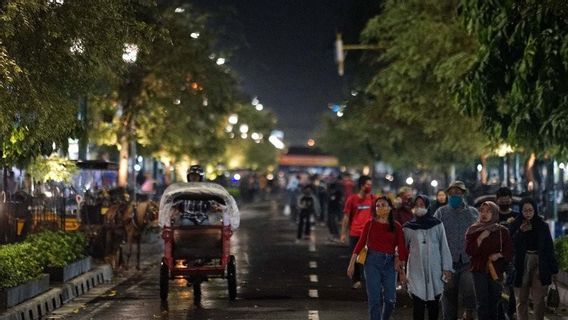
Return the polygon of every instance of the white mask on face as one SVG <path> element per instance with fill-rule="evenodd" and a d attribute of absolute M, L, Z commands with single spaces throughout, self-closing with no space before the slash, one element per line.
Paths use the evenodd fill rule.
<path fill-rule="evenodd" d="M 414 213 L 417 217 L 421 217 L 425 215 L 427 213 L 427 209 L 425 208 L 415 208 Z"/>

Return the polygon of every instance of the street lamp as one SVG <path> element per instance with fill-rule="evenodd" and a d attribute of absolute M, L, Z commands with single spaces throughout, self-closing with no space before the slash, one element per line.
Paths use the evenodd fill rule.
<path fill-rule="evenodd" d="M 135 44 L 124 44 L 123 54 L 122 57 L 123 61 L 130 64 L 136 62 L 139 49 L 139 47 Z"/>

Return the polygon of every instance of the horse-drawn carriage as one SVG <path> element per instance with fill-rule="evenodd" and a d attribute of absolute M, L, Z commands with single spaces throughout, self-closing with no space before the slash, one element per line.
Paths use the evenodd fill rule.
<path fill-rule="evenodd" d="M 160 298 L 167 301 L 169 288 L 169 280 L 177 278 L 184 278 L 193 286 L 195 303 L 199 303 L 201 298 L 201 283 L 209 278 L 227 278 L 228 290 L 230 300 L 236 299 L 237 290 L 235 257 L 230 254 L 230 240 L 233 230 L 238 228 L 240 220 L 239 213 L 235 200 L 224 188 L 216 184 L 199 182 L 197 183 L 179 183 L 172 185 L 165 190 L 160 203 L 159 221 L 164 241 L 164 255 L 162 259 L 160 271 Z"/>

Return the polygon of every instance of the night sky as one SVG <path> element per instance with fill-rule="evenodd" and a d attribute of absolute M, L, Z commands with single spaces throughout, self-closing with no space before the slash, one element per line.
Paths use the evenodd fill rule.
<path fill-rule="evenodd" d="M 378 1 L 347 0 L 192 0 L 191 3 L 212 14 L 211 24 L 221 35 L 218 47 L 234 51 L 228 64 L 236 71 L 243 91 L 252 97 L 257 96 L 262 104 L 278 116 L 278 129 L 284 130 L 286 143 L 297 145 L 305 144 L 318 125 L 322 113 L 330 112 L 326 105 L 331 102 L 341 102 L 349 90 L 348 81 L 339 77 L 334 59 L 334 44 L 336 30 L 342 30 L 345 34 L 346 41 L 356 41 L 359 32 L 368 18 L 377 12 Z"/>

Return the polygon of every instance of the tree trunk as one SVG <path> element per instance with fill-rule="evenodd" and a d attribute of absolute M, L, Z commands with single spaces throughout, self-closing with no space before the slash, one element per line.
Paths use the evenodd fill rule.
<path fill-rule="evenodd" d="M 118 186 L 122 187 L 126 187 L 128 183 L 128 176 L 129 148 L 130 144 L 129 143 L 128 134 L 122 133 L 119 137 L 120 146 L 119 161 L 119 167 Z"/>
<path fill-rule="evenodd" d="M 487 160 L 487 155 L 483 154 L 485 155 L 481 155 L 480 159 L 482 167 L 480 174 L 480 180 L 483 185 L 485 185 L 488 183 L 488 179 Z"/>
<path fill-rule="evenodd" d="M 525 173 L 527 181 L 527 189 L 530 193 L 538 187 L 537 182 L 534 175 L 534 167 L 536 160 L 536 155 L 532 152 L 527 161 L 525 167 Z"/>

